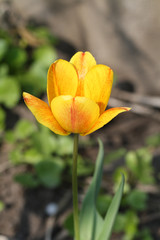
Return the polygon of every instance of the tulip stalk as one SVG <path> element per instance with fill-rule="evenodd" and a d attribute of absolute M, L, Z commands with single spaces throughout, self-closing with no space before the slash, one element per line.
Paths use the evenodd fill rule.
<path fill-rule="evenodd" d="M 79 226 L 79 222 L 78 205 L 78 192 L 77 175 L 77 167 L 78 151 L 78 146 L 79 134 L 74 134 L 74 138 L 73 155 L 73 160 L 72 177 L 72 187 L 73 203 L 73 213 L 74 229 L 75 239 L 78 240 L 80 240 Z"/>

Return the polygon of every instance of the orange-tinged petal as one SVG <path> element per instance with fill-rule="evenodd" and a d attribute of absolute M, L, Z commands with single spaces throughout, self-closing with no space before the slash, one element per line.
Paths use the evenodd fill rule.
<path fill-rule="evenodd" d="M 84 81 L 84 96 L 89 98 L 96 102 L 99 106 L 101 115 L 103 113 L 108 103 L 111 92 L 113 80 L 113 72 L 109 67 L 99 64 L 101 65 L 97 65 L 90 70 L 86 75 Z"/>
<path fill-rule="evenodd" d="M 60 95 L 70 95 L 74 97 L 76 93 L 78 85 L 78 77 L 77 72 L 75 68 L 71 63 L 61 59 L 52 64 L 51 65 L 48 71 L 47 80 L 47 92 L 49 105 L 50 105 L 53 98 Z"/>
<path fill-rule="evenodd" d="M 131 110 L 129 109 L 131 108 L 123 107 L 118 107 L 116 108 L 112 108 L 105 111 L 98 119 L 94 125 L 89 131 L 84 134 L 81 135 L 87 135 L 97 130 L 105 125 L 109 122 L 115 117 L 119 114 L 123 112 Z"/>
<path fill-rule="evenodd" d="M 50 129 L 52 131 L 57 134 L 62 135 L 68 135 L 69 133 L 64 130 L 59 124 L 54 117 L 50 108 L 47 103 L 29 94 L 24 92 L 23 95 L 24 100 L 26 104 L 29 109 L 33 114 L 37 120 L 39 122 Z"/>
<path fill-rule="evenodd" d="M 54 116 L 61 126 L 68 132 L 79 133 L 83 133 L 89 130 L 97 120 L 99 116 L 99 108 L 97 104 L 91 100 L 84 97 L 61 96 L 60 96 L 53 99 L 51 104 L 51 108 Z"/>
<path fill-rule="evenodd" d="M 75 67 L 77 69 L 78 75 L 80 79 L 85 77 L 86 74 L 92 67 L 96 65 L 96 63 L 95 58 L 90 54 L 92 53 L 86 52 L 78 52 L 74 55 L 73 56 L 70 61 Z"/>
<path fill-rule="evenodd" d="M 71 58 L 70 62 L 74 65 L 77 70 L 79 78 L 79 83 L 76 95 L 79 96 L 83 96 L 84 77 L 91 68 L 96 65 L 96 62 L 94 57 L 88 52 L 78 52 Z"/>

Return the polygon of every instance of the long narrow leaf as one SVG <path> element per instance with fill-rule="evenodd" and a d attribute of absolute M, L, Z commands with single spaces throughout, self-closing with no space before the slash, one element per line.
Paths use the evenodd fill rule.
<path fill-rule="evenodd" d="M 116 217 L 118 211 L 122 196 L 124 186 L 125 178 L 124 180 L 124 176 L 122 173 L 122 179 L 118 190 L 115 195 L 107 212 L 106 217 L 105 217 L 103 226 L 102 231 L 100 235 L 97 239 L 98 240 L 109 240 L 112 232 L 112 228 L 113 228 Z"/>
<path fill-rule="evenodd" d="M 101 180 L 102 176 L 103 165 L 104 153 L 103 145 L 101 141 L 99 139 L 99 150 L 98 157 L 97 157 L 95 170 L 92 182 L 87 192 L 82 205 L 82 209 L 80 215 L 80 234 L 81 240 L 95 240 L 101 231 L 103 229 L 101 229 L 103 225 L 103 220 L 101 216 L 99 214 L 96 209 L 96 200 L 100 187 Z"/>

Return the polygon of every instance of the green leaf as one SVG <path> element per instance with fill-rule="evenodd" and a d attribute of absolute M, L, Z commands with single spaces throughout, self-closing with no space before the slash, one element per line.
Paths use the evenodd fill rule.
<path fill-rule="evenodd" d="M 102 142 L 99 139 L 99 149 L 98 158 L 97 156 L 95 171 L 92 182 L 87 192 L 82 205 L 82 209 L 80 215 L 80 234 L 81 240 L 87 239 L 88 240 L 95 240 L 99 234 L 103 225 L 103 221 L 101 216 L 99 214 L 96 209 L 96 201 L 100 186 L 102 175 L 103 165 L 104 151 Z"/>
<path fill-rule="evenodd" d="M 24 174 L 19 174 L 14 177 L 14 180 L 19 183 L 25 187 L 32 188 L 37 187 L 39 184 L 38 180 L 34 178 L 34 176 L 32 174 L 28 173 L 22 173 Z"/>
<path fill-rule="evenodd" d="M 17 83 L 15 78 L 11 77 L 0 78 L 0 103 L 3 103 L 5 106 L 10 108 L 15 106 L 19 100 L 20 98 L 20 91 L 19 84 Z"/>
<path fill-rule="evenodd" d="M 146 193 L 138 191 L 139 190 L 132 190 L 126 197 L 126 203 L 132 208 L 137 211 L 141 211 L 146 209 L 147 205 L 148 195 Z"/>
<path fill-rule="evenodd" d="M 77 173 L 78 176 L 85 176 L 91 174 L 93 171 L 93 165 L 89 164 L 86 159 L 82 158 L 79 154 L 78 158 L 78 162 Z"/>
<path fill-rule="evenodd" d="M 135 179 L 136 182 L 137 180 L 137 179 L 141 182 L 146 184 L 150 184 L 154 183 L 153 171 L 152 160 L 152 155 L 148 148 L 141 148 L 135 151 L 130 151 L 126 154 L 125 161 L 126 159 L 126 164 Z"/>
<path fill-rule="evenodd" d="M 23 162 L 26 163 L 33 165 L 37 164 L 38 162 L 42 161 L 43 157 L 43 156 L 37 149 L 33 148 L 30 148 L 26 150 L 24 154 L 24 157 Z"/>
<path fill-rule="evenodd" d="M 78 162 L 77 169 L 77 175 L 80 176 L 84 176 L 88 175 L 87 176 L 93 173 L 94 167 L 93 163 L 92 163 L 85 158 L 81 158 L 83 157 L 80 155 L 78 155 L 78 157 L 77 164 Z M 72 168 L 73 160 L 70 155 L 71 154 L 67 154 L 70 156 L 66 156 L 67 160 L 66 158 L 66 162 L 69 167 L 70 175 L 71 173 Z M 58 155 L 62 156 L 61 155 L 64 157 L 61 153 L 60 155 L 58 150 Z M 73 152 L 73 149 L 72 150 Z"/>
<path fill-rule="evenodd" d="M 13 38 L 10 36 L 9 32 L 1 28 L 0 29 L 0 39 L 1 39 L 5 40 L 8 45 L 12 43 L 13 42 Z"/>
<path fill-rule="evenodd" d="M 117 74 L 114 72 L 113 81 L 113 88 L 115 86 L 118 80 Z"/>
<path fill-rule="evenodd" d="M 34 124 L 31 122 L 27 120 L 23 120 L 25 119 L 18 121 L 18 122 L 15 127 L 14 134 L 15 134 L 15 138 L 20 140 L 25 139 L 30 136 L 30 135 L 36 131 L 36 127 L 35 124 Z"/>
<path fill-rule="evenodd" d="M 50 154 L 56 151 L 57 147 L 57 139 L 53 133 L 47 128 L 43 126 L 40 126 L 40 130 L 32 135 L 32 143 L 39 153 L 40 153 L 46 156 L 50 156 Z"/>
<path fill-rule="evenodd" d="M 18 81 L 22 87 L 22 89 L 26 91 L 32 93 L 30 94 L 38 95 L 46 90 L 47 78 L 47 69 L 42 68 L 40 64 L 36 62 L 34 62 L 30 67 L 26 73 L 24 74 L 20 74 L 17 79 L 18 79 Z"/>
<path fill-rule="evenodd" d="M 43 46 L 36 49 L 34 53 L 34 60 L 40 64 L 40 66 L 44 68 L 48 68 L 50 64 L 54 62 L 57 56 L 57 55 L 54 49 L 50 46 L 46 45 L 47 46 Z"/>
<path fill-rule="evenodd" d="M 44 27 L 40 26 L 42 27 L 35 27 L 37 28 L 33 27 L 33 29 L 31 26 L 30 30 L 37 38 L 42 40 L 46 43 L 48 43 L 48 42 L 52 44 L 53 45 L 55 45 L 57 43 L 58 39 L 54 36 L 52 35 L 48 28 Z"/>
<path fill-rule="evenodd" d="M 15 149 L 13 149 L 9 154 L 9 159 L 11 160 L 12 164 L 19 164 L 23 162 L 23 155 L 21 149 L 17 148 Z"/>
<path fill-rule="evenodd" d="M 0 202 L 0 212 L 5 208 L 5 204 L 1 201 Z"/>
<path fill-rule="evenodd" d="M 7 41 L 4 39 L 0 39 L 0 60 L 2 60 L 7 50 L 8 46 Z"/>
<path fill-rule="evenodd" d="M 126 181 L 123 191 L 124 193 L 128 193 L 129 192 L 131 187 L 128 180 L 129 178 L 129 174 L 126 168 L 124 167 L 119 167 L 114 171 L 113 175 L 114 185 L 114 189 L 115 193 L 117 191 L 119 186 L 119 182 L 121 181 L 121 172 L 124 176 Z"/>
<path fill-rule="evenodd" d="M 71 236 L 74 236 L 74 224 L 73 217 L 73 213 L 72 213 L 68 215 L 64 222 L 64 226 L 68 231 Z"/>
<path fill-rule="evenodd" d="M 35 165 L 35 169 L 38 176 L 40 180 L 43 185 L 50 188 L 57 187 L 61 182 L 62 172 L 64 167 L 63 163 L 59 160 L 60 161 L 56 161 L 44 160 Z"/>
<path fill-rule="evenodd" d="M 124 180 L 124 175 L 122 175 L 122 179 L 119 188 L 114 197 L 107 212 L 106 216 L 104 220 L 104 223 L 102 227 L 102 230 L 97 240 L 109 240 L 111 235 L 114 224 L 117 214 L 121 200 L 124 186 L 125 178 Z"/>
<path fill-rule="evenodd" d="M 125 232 L 125 236 L 124 240 L 133 240 L 135 236 L 138 231 L 138 227 L 139 221 L 137 214 L 138 213 L 131 210 L 128 210 L 125 215 L 126 217 L 125 230 L 124 228 Z"/>
<path fill-rule="evenodd" d="M 112 200 L 112 196 L 110 195 L 102 194 L 98 196 L 96 205 L 98 210 L 102 216 L 105 216 L 106 213 L 108 208 L 109 208 L 109 206 Z"/>
<path fill-rule="evenodd" d="M 134 151 L 129 151 L 126 155 L 126 163 L 127 167 L 133 172 L 134 175 L 135 173 L 136 177 L 138 176 L 138 172 L 139 172 L 138 168 L 137 164 L 138 166 L 138 161 L 136 152 Z"/>
<path fill-rule="evenodd" d="M 5 59 L 9 66 L 14 70 L 18 68 L 20 68 L 24 65 L 27 60 L 27 55 L 25 50 L 18 47 L 14 47 L 12 46 L 7 52 L 6 57 L 5 55 Z"/>
<path fill-rule="evenodd" d="M 108 154 L 107 155 L 104 159 L 104 165 L 106 163 L 107 164 L 123 157 L 124 157 L 124 156 L 126 153 L 126 149 L 124 148 L 120 148 L 117 150 L 113 151 Z"/>
<path fill-rule="evenodd" d="M 9 130 L 5 132 L 5 140 L 10 143 L 14 143 L 16 140 L 14 134 L 15 133 L 11 130 Z"/>
<path fill-rule="evenodd" d="M 0 131 L 3 130 L 4 130 L 5 126 L 5 124 L 6 114 L 4 110 L 0 107 Z"/>
<path fill-rule="evenodd" d="M 124 240 L 133 240 L 137 234 L 138 230 L 139 218 L 138 220 L 137 212 L 130 210 L 129 210 L 122 214 L 118 214 L 115 223 L 114 228 L 114 232 L 119 233 L 119 232 L 123 232 L 124 234 Z M 144 238 L 139 238 L 142 239 Z"/>
<path fill-rule="evenodd" d="M 138 239 L 149 240 L 154 240 L 151 234 L 149 229 L 147 228 L 145 228 L 141 230 L 137 235 Z"/>
<path fill-rule="evenodd" d="M 67 138 L 64 136 L 58 136 L 57 146 L 56 153 L 61 156 L 66 155 L 72 154 L 73 150 L 72 138 L 68 137 Z"/>
<path fill-rule="evenodd" d="M 150 146 L 156 147 L 160 146 L 160 134 L 158 134 L 160 133 L 156 134 L 147 138 L 146 141 L 146 143 Z"/>
<path fill-rule="evenodd" d="M 0 76 L 1 78 L 7 76 L 9 69 L 7 64 L 1 64 L 0 67 Z"/>
<path fill-rule="evenodd" d="M 126 224 L 126 223 L 128 220 L 126 212 L 125 213 L 121 214 L 123 213 L 119 213 L 116 218 L 113 230 L 115 233 L 125 232 Z"/>

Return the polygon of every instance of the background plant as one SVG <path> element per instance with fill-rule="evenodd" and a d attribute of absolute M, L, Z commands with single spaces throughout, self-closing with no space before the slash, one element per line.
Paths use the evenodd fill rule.
<path fill-rule="evenodd" d="M 106 165 L 113 164 L 123 158 L 123 165 L 115 169 L 112 179 L 113 188 L 114 188 L 116 192 L 120 179 L 121 173 L 123 173 L 125 177 L 126 181 L 124 189 L 125 192 L 123 196 L 119 214 L 118 215 L 114 227 L 114 233 L 119 236 L 124 240 L 152 240 L 154 239 L 151 234 L 149 229 L 144 226 L 140 228 L 141 222 L 141 216 L 147 211 L 150 193 L 142 190 L 149 185 L 154 186 L 156 185 L 154 173 L 153 162 L 153 158 L 152 153 L 154 149 L 160 145 L 160 141 L 159 134 L 147 138 L 145 147 L 133 151 L 128 151 L 124 148 L 121 148 L 106 155 L 104 161 Z M 112 194 L 107 192 L 102 188 L 97 200 L 97 207 L 100 213 L 104 216 L 111 202 L 112 198 Z M 65 226 L 72 235 L 73 233 L 73 225 L 72 214 L 68 216 L 65 222 Z M 141 189 L 138 187 L 141 186 Z"/>

